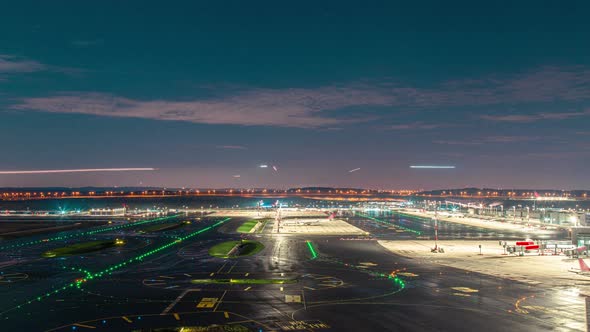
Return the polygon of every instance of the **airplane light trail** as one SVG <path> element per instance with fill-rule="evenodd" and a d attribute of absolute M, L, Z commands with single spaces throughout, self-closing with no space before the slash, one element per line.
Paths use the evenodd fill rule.
<path fill-rule="evenodd" d="M 443 166 L 425 165 L 413 165 L 409 167 L 411 168 L 418 169 L 453 169 L 456 167 L 454 166 Z"/>
<path fill-rule="evenodd" d="M 268 165 L 264 164 L 263 164 L 258 167 L 262 168 L 268 168 Z"/>
<path fill-rule="evenodd" d="M 360 170 L 360 168 L 356 168 L 348 171 L 350 173 L 355 172 L 359 170 Z"/>
<path fill-rule="evenodd" d="M 154 171 L 158 169 L 154 168 L 105 168 L 103 169 L 71 169 L 49 170 L 24 170 L 4 171 L 0 171 L 0 175 L 26 174 L 41 174 L 64 173 L 69 173 L 92 172 L 116 172 L 139 171 Z"/>
<path fill-rule="evenodd" d="M 275 172 L 278 172 L 278 168 L 276 166 L 272 166 L 272 167 Z"/>

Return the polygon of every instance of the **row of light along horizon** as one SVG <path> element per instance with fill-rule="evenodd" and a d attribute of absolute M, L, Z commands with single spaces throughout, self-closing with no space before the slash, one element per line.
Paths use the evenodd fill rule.
<path fill-rule="evenodd" d="M 218 189 L 180 190 L 165 190 L 123 191 L 90 191 L 86 192 L 76 191 L 69 191 L 26 192 L 20 191 L 0 192 L 0 199 L 24 199 L 31 198 L 40 199 L 45 198 L 78 197 L 100 197 L 167 196 L 219 195 L 234 195 L 265 194 L 269 195 L 278 194 L 301 195 L 317 195 L 317 194 L 338 196 L 339 195 L 365 195 L 369 196 L 378 194 L 382 195 L 405 196 L 438 197 L 460 197 L 493 198 L 505 197 L 510 198 L 520 197 L 525 198 L 539 198 L 548 197 L 577 198 L 584 199 L 588 198 L 588 193 L 584 191 L 562 191 L 554 190 L 541 192 L 533 191 L 518 191 L 514 190 L 506 191 L 502 190 L 498 191 L 430 191 L 426 192 L 415 190 L 370 190 L 332 189 L 328 190 L 324 189 L 291 189 L 287 190 L 269 189 Z"/>

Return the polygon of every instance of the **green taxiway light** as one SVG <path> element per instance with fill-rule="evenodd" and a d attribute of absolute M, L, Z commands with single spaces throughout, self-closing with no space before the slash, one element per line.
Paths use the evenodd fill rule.
<path fill-rule="evenodd" d="M 316 251 L 311 242 L 312 241 L 306 241 L 308 247 L 310 251 L 312 256 L 312 260 L 317 258 L 318 256 L 318 255 Z"/>
<path fill-rule="evenodd" d="M 178 244 L 180 242 L 174 241 L 172 242 L 161 246 L 151 251 L 127 260 L 127 261 L 110 267 L 100 272 L 92 273 L 85 271 L 87 274 L 85 278 L 81 280 L 77 280 L 75 283 L 71 283 L 63 287 L 63 289 L 76 287 L 76 288 L 80 289 L 83 282 L 86 282 L 90 279 L 97 278 L 108 272 L 112 271 L 122 266 L 136 261 L 140 261 L 142 257 L 145 257 L 153 254 L 171 246 Z M 226 218 L 212 225 L 184 236 L 182 239 L 185 240 L 200 234 L 220 225 L 231 219 L 232 218 Z M 15 309 L 19 309 L 22 305 L 22 304 L 1 312 L 0 311 L 0 316 L 7 312 Z M 36 298 L 37 301 L 41 301 L 41 299 L 50 295 L 48 292 L 46 295 L 41 295 Z M 26 304 L 30 303 L 30 301 L 23 303 Z M 59 289 L 54 292 L 56 293 L 59 292 Z"/>
<path fill-rule="evenodd" d="M 0 247 L 0 250 L 4 250 L 14 248 L 25 246 L 28 246 L 41 243 L 68 239 L 105 232 L 113 230 L 116 230 L 130 227 L 169 219 L 174 218 L 180 215 L 174 215 L 172 216 L 163 217 L 152 219 L 121 225 L 108 227 L 79 233 L 61 236 L 58 236 L 45 239 L 32 241 L 4 246 L 5 247 Z"/>

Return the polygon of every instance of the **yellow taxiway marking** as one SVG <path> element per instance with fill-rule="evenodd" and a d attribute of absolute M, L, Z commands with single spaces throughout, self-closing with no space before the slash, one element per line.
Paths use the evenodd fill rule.
<path fill-rule="evenodd" d="M 214 308 L 218 300 L 218 298 L 202 298 L 200 302 L 197 304 L 197 308 Z"/>
<path fill-rule="evenodd" d="M 180 317 L 178 313 L 174 313 L 173 315 L 176 320 L 180 320 Z"/>
<path fill-rule="evenodd" d="M 131 321 L 128 317 L 124 316 L 122 316 L 122 320 L 123 318 L 126 322 L 131 323 L 132 323 L 132 319 Z"/>
<path fill-rule="evenodd" d="M 409 272 L 397 272 L 399 273 L 395 273 L 398 275 L 408 277 L 415 277 L 419 276 L 419 275 Z"/>
<path fill-rule="evenodd" d="M 229 319 L 229 314 L 226 310 L 224 313 L 224 317 L 227 319 Z"/>
<path fill-rule="evenodd" d="M 279 322 L 275 323 L 284 331 L 303 330 L 330 329 L 330 326 L 320 321 L 285 321 L 283 322 Z"/>
<path fill-rule="evenodd" d="M 302 302 L 302 298 L 301 295 L 285 295 L 285 303 L 300 303 Z"/>
<path fill-rule="evenodd" d="M 249 273 L 245 273 L 246 278 L 248 275 L 249 277 Z"/>
<path fill-rule="evenodd" d="M 516 311 L 520 311 L 518 310 L 527 311 L 523 313 L 528 313 L 531 311 L 538 311 L 546 314 L 553 315 L 558 316 L 556 315 L 561 315 L 561 317 L 568 318 L 572 320 L 573 320 L 577 317 L 575 313 L 563 312 L 562 310 L 540 306 L 536 306 L 532 305 L 530 306 L 520 306 Z"/>
<path fill-rule="evenodd" d="M 478 291 L 477 289 L 473 289 L 468 287 L 451 287 L 453 290 L 465 293 L 477 293 Z"/>
<path fill-rule="evenodd" d="M 336 287 L 341 286 L 341 284 L 327 283 L 320 283 L 319 286 L 326 287 L 332 287 L 332 288 Z"/>
<path fill-rule="evenodd" d="M 215 273 L 210 273 L 210 276 L 214 276 Z"/>
<path fill-rule="evenodd" d="M 217 311 L 217 309 L 221 303 L 227 292 L 227 289 L 222 295 L 220 299 L 218 299 L 218 300 L 215 307 L 213 311 Z"/>
<path fill-rule="evenodd" d="M 371 262 L 360 262 L 359 265 L 373 266 L 377 266 L 378 264 Z"/>
<path fill-rule="evenodd" d="M 227 264 L 229 262 L 225 262 L 220 268 L 217 272 L 218 273 L 220 273 L 224 268 Z"/>
<path fill-rule="evenodd" d="M 305 286 L 303 286 L 303 288 L 311 290 L 316 290 L 316 289 L 311 287 Z"/>
<path fill-rule="evenodd" d="M 95 326 L 87 325 L 79 323 L 76 323 L 72 325 L 74 325 L 80 327 L 92 329 L 93 329 L 97 328 Z"/>
<path fill-rule="evenodd" d="M 231 272 L 233 269 L 237 264 L 237 262 L 233 264 L 226 273 L 228 274 L 231 273 Z"/>
<path fill-rule="evenodd" d="M 251 289 L 253 287 L 250 286 L 246 288 L 245 287 L 244 291 L 247 291 Z"/>

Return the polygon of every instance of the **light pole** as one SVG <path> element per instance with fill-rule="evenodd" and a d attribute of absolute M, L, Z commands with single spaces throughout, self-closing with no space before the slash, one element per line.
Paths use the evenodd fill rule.
<path fill-rule="evenodd" d="M 437 218 L 438 216 L 437 211 L 439 210 L 435 210 L 434 223 L 434 232 L 435 246 L 434 248 L 436 252 L 438 249 L 437 245 L 438 235 L 438 223 Z"/>
<path fill-rule="evenodd" d="M 516 220 L 516 206 L 513 206 L 513 222 L 517 221 Z"/>

